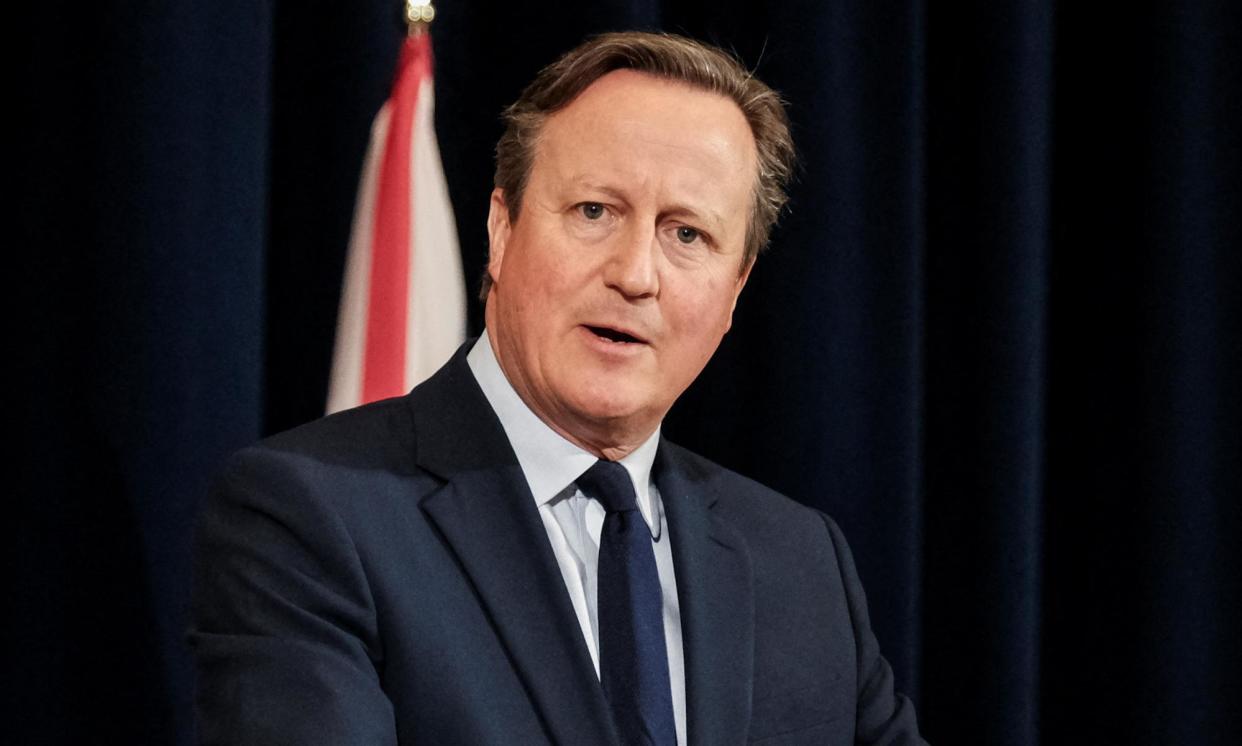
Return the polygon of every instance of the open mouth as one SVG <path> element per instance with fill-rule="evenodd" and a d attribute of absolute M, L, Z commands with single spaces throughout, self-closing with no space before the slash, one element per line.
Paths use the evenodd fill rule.
<path fill-rule="evenodd" d="M 643 343 L 643 340 L 637 338 L 627 333 L 617 330 L 605 327 L 591 326 L 586 326 L 592 333 L 599 337 L 614 343 L 630 343 L 634 344 Z"/>

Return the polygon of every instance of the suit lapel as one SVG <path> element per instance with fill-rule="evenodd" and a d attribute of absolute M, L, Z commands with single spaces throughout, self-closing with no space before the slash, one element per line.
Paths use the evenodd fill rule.
<path fill-rule="evenodd" d="M 553 740 L 560 743 L 617 743 L 617 736 L 574 611 L 543 524 L 516 459 L 500 425 L 464 361 L 467 344 L 442 371 L 410 395 L 419 465 L 447 480 L 447 484 L 424 500 L 421 506 L 455 553 L 476 591 Z"/>
<path fill-rule="evenodd" d="M 743 539 L 711 512 L 717 498 L 710 472 L 695 468 L 680 449 L 662 440 L 654 471 L 669 523 L 681 613 L 686 676 L 688 739 L 691 744 L 744 743 L 749 726 L 752 696 L 754 616 L 751 566 Z"/>

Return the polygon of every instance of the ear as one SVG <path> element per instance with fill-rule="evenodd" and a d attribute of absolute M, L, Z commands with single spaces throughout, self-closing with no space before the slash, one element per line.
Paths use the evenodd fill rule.
<path fill-rule="evenodd" d="M 738 299 L 749 278 L 752 269 L 754 265 L 754 260 L 753 258 L 748 261 L 737 279 L 734 290 L 734 296 L 730 310 L 729 318 L 725 330 L 727 332 L 731 328 L 733 313 L 735 311 Z"/>
<path fill-rule="evenodd" d="M 487 271 L 493 282 L 497 281 L 500 275 L 505 251 L 510 233 L 510 222 L 509 213 L 502 188 L 495 188 L 491 194 L 487 226 L 489 237 L 489 255 Z"/>

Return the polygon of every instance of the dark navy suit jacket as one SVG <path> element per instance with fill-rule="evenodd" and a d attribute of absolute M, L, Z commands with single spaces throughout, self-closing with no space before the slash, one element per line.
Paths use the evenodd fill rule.
<path fill-rule="evenodd" d="M 589 654 L 538 511 L 502 428 L 468 369 L 464 347 L 440 372 L 407 396 L 344 412 L 269 439 L 234 456 L 205 506 L 198 523 L 191 645 L 196 656 L 198 729 L 201 742 L 228 744 L 613 744 L 618 740 Z M 892 676 L 870 629 L 863 593 L 845 541 L 831 519 L 665 441 L 661 442 L 654 471 L 669 522 L 683 625 L 689 741 L 695 744 L 781 744 L 920 743 L 911 703 L 893 691 Z"/>

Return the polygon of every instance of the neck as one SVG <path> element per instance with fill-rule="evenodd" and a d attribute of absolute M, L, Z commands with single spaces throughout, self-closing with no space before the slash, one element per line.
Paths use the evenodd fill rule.
<path fill-rule="evenodd" d="M 543 421 L 550 427 L 571 442 L 598 457 L 610 461 L 619 461 L 631 453 L 650 437 L 654 430 L 639 438 L 619 441 L 615 436 L 607 440 L 593 441 L 583 439 L 570 432 L 559 427 L 554 423 L 544 419 Z"/>
<path fill-rule="evenodd" d="M 599 458 L 611 461 L 619 461 L 647 441 L 659 426 L 659 417 L 652 423 L 645 417 L 641 423 L 637 417 L 620 417 L 604 419 L 588 418 L 554 402 L 545 402 L 533 394 L 520 366 L 511 359 L 517 355 L 510 355 L 503 334 L 498 334 L 493 321 L 489 303 L 485 311 L 485 321 L 492 352 L 504 376 L 526 406 L 547 426 L 573 444 Z"/>

